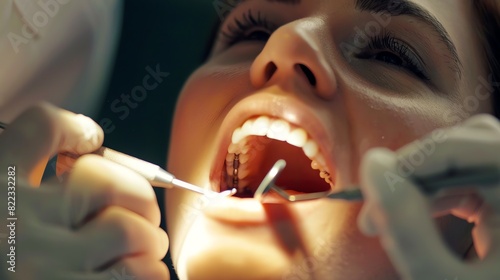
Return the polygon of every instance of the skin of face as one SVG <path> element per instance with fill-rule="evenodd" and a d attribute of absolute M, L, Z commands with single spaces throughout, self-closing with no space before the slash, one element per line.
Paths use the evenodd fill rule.
<path fill-rule="evenodd" d="M 217 189 L 210 177 L 221 173 L 217 168 L 224 159 L 232 132 L 248 118 L 263 115 L 284 119 L 300 127 L 307 127 L 334 172 L 336 191 L 359 182 L 358 169 L 363 154 L 372 147 L 386 147 L 395 150 L 437 128 L 453 125 L 478 112 L 492 112 L 489 99 L 479 99 L 474 95 L 479 84 L 478 77 L 488 77 L 475 25 L 472 1 L 454 1 L 412 0 L 440 22 L 453 42 L 462 65 L 459 75 L 451 60 L 451 55 L 446 46 L 429 25 L 412 17 L 381 15 L 382 20 L 372 13 L 358 10 L 354 0 L 333 1 L 325 0 L 304 1 L 295 5 L 260 0 L 244 1 L 229 14 L 221 28 L 227 31 L 229 24 L 249 11 L 259 13 L 277 27 L 268 41 L 248 40 L 227 47 L 222 39 L 217 41 L 210 58 L 190 76 L 182 92 L 175 113 L 167 169 L 181 179 L 204 187 Z M 320 200 L 293 204 L 278 203 L 262 205 L 251 199 L 229 199 L 207 204 L 207 200 L 197 194 L 170 189 L 166 196 L 166 214 L 174 265 L 181 279 L 398 279 L 396 273 L 376 238 L 365 237 L 359 232 L 356 221 L 362 203 Z M 359 58 L 345 49 L 346 43 L 362 49 L 367 47 L 356 43 L 356 30 L 374 30 L 375 36 L 389 34 L 407 43 L 422 60 L 429 79 L 425 81 L 410 71 L 373 58 Z M 308 79 L 298 64 L 305 65 L 316 78 L 315 86 Z M 473 98 L 478 106 L 469 106 L 464 102 Z M 298 169 L 309 173 L 310 166 L 305 165 Z M 452 224 L 447 226 L 449 232 L 455 231 Z M 378 23 L 381 31 L 374 27 Z"/>

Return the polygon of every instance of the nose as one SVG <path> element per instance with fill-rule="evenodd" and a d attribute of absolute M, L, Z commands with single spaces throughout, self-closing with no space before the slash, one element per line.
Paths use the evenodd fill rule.
<path fill-rule="evenodd" d="M 327 100 L 332 98 L 337 87 L 337 83 L 333 69 L 328 59 L 327 33 L 325 30 L 325 24 L 320 19 L 303 19 L 285 25 L 276 30 L 270 37 L 264 48 L 254 61 L 250 69 L 251 81 L 256 88 L 260 88 L 270 84 L 280 83 L 285 80 L 292 79 L 300 79 L 306 83 L 318 97 Z"/>

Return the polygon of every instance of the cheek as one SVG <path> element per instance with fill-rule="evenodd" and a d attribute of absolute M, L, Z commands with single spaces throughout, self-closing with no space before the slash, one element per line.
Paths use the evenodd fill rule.
<path fill-rule="evenodd" d="M 187 81 L 177 102 L 171 136 L 168 166 L 172 172 L 177 172 L 181 175 L 185 173 L 189 164 L 201 163 L 208 155 L 208 147 L 213 147 L 215 136 L 227 112 L 235 102 L 250 91 L 250 84 L 248 70 L 241 67 L 229 67 L 213 66 L 206 64 L 193 73 Z M 191 159 L 186 162 L 186 158 Z"/>
<path fill-rule="evenodd" d="M 214 122 L 220 122 L 224 116 L 224 113 L 227 108 L 228 104 L 238 99 L 238 95 L 243 95 L 247 92 L 250 85 L 248 68 L 236 67 L 228 67 L 212 66 L 209 64 L 200 68 L 194 72 L 186 83 L 178 103 L 175 119 L 180 119 L 186 121 L 202 129 L 213 125 Z"/>
<path fill-rule="evenodd" d="M 372 147 L 386 147 L 392 150 L 396 150 L 408 143 L 422 137 L 437 128 L 450 125 L 447 120 L 444 112 L 451 106 L 450 102 L 433 97 L 395 96 L 389 96 L 373 91 L 369 93 L 357 94 L 350 94 L 347 102 L 350 118 L 353 123 L 352 127 L 352 141 L 358 155 L 358 159 L 361 160 L 363 154 Z"/>
<path fill-rule="evenodd" d="M 216 85 L 207 85 L 206 79 L 197 72 L 194 72 L 184 86 L 176 106 L 175 115 L 174 114 L 168 157 L 168 170 L 181 178 L 189 178 L 191 172 L 193 172 L 193 165 L 198 165 L 199 159 L 203 154 L 205 145 L 210 145 L 210 126 L 214 119 L 217 110 L 220 106 L 215 98 L 212 98 L 211 93 L 206 91 L 207 88 L 211 88 Z"/>
<path fill-rule="evenodd" d="M 217 115 L 217 113 L 224 104 L 223 94 L 220 94 L 222 89 L 220 84 L 226 82 L 221 79 L 213 78 L 204 74 L 203 72 L 199 70 L 192 75 L 185 85 L 176 108 L 175 122 L 181 122 L 188 123 L 198 129 L 206 128 L 206 123 L 210 123 Z"/>

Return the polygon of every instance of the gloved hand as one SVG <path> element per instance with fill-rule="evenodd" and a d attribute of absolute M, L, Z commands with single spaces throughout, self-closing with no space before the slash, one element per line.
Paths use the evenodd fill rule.
<path fill-rule="evenodd" d="M 48 158 L 58 152 L 66 151 L 79 154 L 91 152 L 101 146 L 103 139 L 103 132 L 91 119 L 44 104 L 27 111 L 15 120 L 0 136 L 0 184 L 2 192 L 0 203 L 0 279 L 48 279 L 52 280 L 91 279 L 109 280 L 114 279 L 169 279 L 168 269 L 161 260 L 168 250 L 168 236 L 159 226 L 160 214 L 153 189 L 145 179 L 127 169 L 95 155 L 84 155 L 77 160 L 69 176 L 61 183 L 58 179 L 50 180 L 35 188 L 34 172 Z M 8 221 L 11 217 L 17 217 L 16 221 Z M 5 227 L 12 222 L 16 227 Z"/>
<path fill-rule="evenodd" d="M 447 171 L 451 168 L 477 167 L 483 165 L 492 165 L 500 168 L 500 125 L 497 119 L 487 115 L 478 115 L 466 121 L 463 125 L 435 132 L 394 152 L 384 149 L 375 149 L 368 152 L 363 160 L 361 168 L 361 184 L 366 200 L 358 220 L 359 227 L 365 234 L 379 236 L 384 247 L 396 268 L 404 279 L 449 280 L 484 280 L 500 279 L 500 186 L 482 187 L 471 187 L 472 192 L 450 190 L 433 198 L 425 197 L 409 176 L 426 176 Z M 451 253 L 443 242 L 432 219 L 432 214 L 450 213 L 474 223 L 473 238 L 475 248 L 481 261 L 472 263 L 468 263 Z"/>

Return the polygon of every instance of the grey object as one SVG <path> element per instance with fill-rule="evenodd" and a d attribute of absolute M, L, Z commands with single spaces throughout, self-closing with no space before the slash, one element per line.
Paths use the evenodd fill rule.
<path fill-rule="evenodd" d="M 495 166 L 480 166 L 480 167 L 457 169 L 451 169 L 447 172 L 423 178 L 412 178 L 423 193 L 430 196 L 442 190 L 449 188 L 456 188 L 472 186 L 482 186 L 486 187 L 496 185 L 500 183 L 500 170 Z M 255 193 L 254 198 L 262 201 L 266 194 L 272 190 L 285 199 L 291 202 L 305 201 L 323 198 L 348 200 L 351 201 L 359 201 L 363 200 L 363 196 L 359 186 L 354 186 L 345 191 L 335 192 L 328 191 L 294 195 L 289 194 L 281 188 L 275 185 L 274 182 L 286 166 L 285 160 L 278 160 L 270 170 L 257 189 Z"/>

